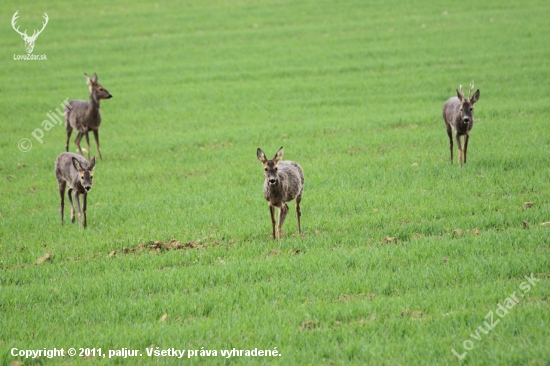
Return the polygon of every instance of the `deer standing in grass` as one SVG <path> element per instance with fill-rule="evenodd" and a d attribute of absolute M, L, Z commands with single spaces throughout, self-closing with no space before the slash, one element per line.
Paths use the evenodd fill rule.
<path fill-rule="evenodd" d="M 95 72 L 92 79 L 86 74 L 84 74 L 89 87 L 89 91 L 90 101 L 78 100 L 71 100 L 65 108 L 66 130 L 67 134 L 66 147 L 66 151 L 69 152 L 69 141 L 73 129 L 77 130 L 78 134 L 75 140 L 76 145 L 80 154 L 84 155 L 80 146 L 80 141 L 84 135 L 86 138 L 88 153 L 88 160 L 90 156 L 89 130 L 93 131 L 98 152 L 101 159 L 102 159 L 100 148 L 98 132 L 101 123 L 100 104 L 100 99 L 109 99 L 113 96 L 98 83 L 98 78 Z"/>
<path fill-rule="evenodd" d="M 65 190 L 68 183 L 68 195 L 71 205 L 71 221 L 75 223 L 75 210 L 72 198 L 72 192 L 74 191 L 79 213 L 79 226 L 86 227 L 87 194 L 92 188 L 93 171 L 95 164 L 95 155 L 89 163 L 84 157 L 73 153 L 66 152 L 59 155 L 55 163 L 55 172 L 58 183 L 59 192 L 61 199 L 60 210 L 62 226 L 64 215 L 64 204 Z M 81 208 L 79 196 L 83 194 L 83 207 Z M 82 218 L 83 215 L 83 224 Z"/>
<path fill-rule="evenodd" d="M 459 154 L 459 163 L 461 166 L 466 162 L 469 133 L 473 127 L 474 119 L 474 104 L 479 100 L 480 94 L 479 88 L 470 99 L 470 94 L 474 87 L 474 84 L 472 83 L 469 90 L 468 97 L 465 99 L 461 84 L 457 92 L 457 97 L 453 97 L 447 100 L 443 107 L 443 116 L 446 128 L 450 141 L 450 156 L 451 164 L 453 161 L 453 131 L 457 142 Z M 461 136 L 464 136 L 464 148 L 462 148 L 461 140 Z"/>
<path fill-rule="evenodd" d="M 264 198 L 268 201 L 270 210 L 273 232 L 273 239 L 281 239 L 281 229 L 289 209 L 286 203 L 296 199 L 296 208 L 298 224 L 298 230 L 301 234 L 300 215 L 301 217 L 300 204 L 303 192 L 304 179 L 303 170 L 296 162 L 290 161 L 281 161 L 283 153 L 283 147 L 281 147 L 272 159 L 268 160 L 263 152 L 259 147 L 257 150 L 257 157 L 264 166 L 264 173 L 265 177 L 264 188 Z M 278 226 L 276 230 L 275 207 L 279 208 Z"/>

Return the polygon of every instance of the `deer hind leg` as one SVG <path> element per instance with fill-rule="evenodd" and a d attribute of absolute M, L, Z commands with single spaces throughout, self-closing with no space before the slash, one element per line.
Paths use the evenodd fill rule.
<path fill-rule="evenodd" d="M 281 239 L 282 229 L 283 224 L 285 220 L 289 209 L 287 204 L 285 203 L 283 203 L 280 208 L 279 210 L 279 214 L 278 233 L 278 238 Z"/>
<path fill-rule="evenodd" d="M 90 159 L 90 145 L 89 136 L 89 132 L 88 130 L 85 134 L 87 146 L 88 152 L 88 162 Z"/>
<path fill-rule="evenodd" d="M 93 130 L 94 137 L 96 144 L 97 148 L 100 158 L 101 160 L 102 158 L 100 147 L 99 141 L 98 130 Z"/>
<path fill-rule="evenodd" d="M 450 159 L 451 165 L 453 162 L 453 143 L 452 130 L 451 128 L 447 128 L 447 133 L 449 137 L 450 143 Z"/>
<path fill-rule="evenodd" d="M 276 229 L 275 212 L 275 207 L 270 204 L 269 206 L 270 210 L 272 225 L 273 235 L 273 239 L 276 239 Z"/>
<path fill-rule="evenodd" d="M 75 211 L 72 196 L 72 188 L 69 188 L 68 191 L 68 195 L 71 206 L 71 222 L 74 223 L 75 221 Z M 76 194 L 75 195 L 76 197 Z"/>
<path fill-rule="evenodd" d="M 85 133 L 79 132 L 75 140 L 75 143 L 78 149 L 79 152 L 83 157 L 84 155 L 81 148 L 80 143 L 81 140 L 84 134 Z"/>
<path fill-rule="evenodd" d="M 63 226 L 64 218 L 64 198 L 66 186 L 66 182 L 64 181 L 59 181 L 58 179 L 58 185 L 60 197 L 61 198 L 60 207 L 61 223 Z"/>
<path fill-rule="evenodd" d="M 72 133 L 73 129 L 69 126 L 67 127 L 67 131 L 66 148 L 66 152 L 70 151 L 69 150 L 69 145 L 70 137 Z"/>
<path fill-rule="evenodd" d="M 301 225 L 300 221 L 301 213 L 300 207 L 301 197 L 302 199 L 301 194 L 296 197 L 296 208 L 298 224 L 298 229 L 300 235 L 301 233 Z"/>

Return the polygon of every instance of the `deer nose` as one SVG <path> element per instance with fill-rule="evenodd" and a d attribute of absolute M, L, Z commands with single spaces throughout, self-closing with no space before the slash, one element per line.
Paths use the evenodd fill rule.
<path fill-rule="evenodd" d="M 107 99 L 113 98 L 112 97 L 112 96 L 110 93 L 107 97 Z"/>
<path fill-rule="evenodd" d="M 91 186 L 86 186 L 84 187 L 87 192 L 91 189 Z"/>
<path fill-rule="evenodd" d="M 470 119 L 468 117 L 464 117 L 463 121 L 466 123 L 469 123 Z"/>
<path fill-rule="evenodd" d="M 269 183 L 271 184 L 275 184 L 276 180 L 274 179 L 269 179 Z"/>

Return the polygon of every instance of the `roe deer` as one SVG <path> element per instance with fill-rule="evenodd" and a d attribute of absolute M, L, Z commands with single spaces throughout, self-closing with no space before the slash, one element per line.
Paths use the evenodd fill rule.
<path fill-rule="evenodd" d="M 68 195 L 71 205 L 71 221 L 75 223 L 75 211 L 72 198 L 72 191 L 74 191 L 79 213 L 79 225 L 86 227 L 87 223 L 86 221 L 87 195 L 92 187 L 93 171 L 95 164 L 95 155 L 91 160 L 89 164 L 84 157 L 73 153 L 65 152 L 58 156 L 55 163 L 55 172 L 58 183 L 59 192 L 61 199 L 60 210 L 62 226 L 63 225 L 64 209 L 64 199 L 66 187 L 68 183 Z M 83 207 L 81 208 L 79 196 L 83 194 Z M 83 216 L 83 226 L 81 222 L 81 216 Z"/>
<path fill-rule="evenodd" d="M 80 154 L 83 155 L 80 145 L 80 141 L 85 135 L 88 149 L 88 160 L 90 157 L 89 129 L 93 131 L 98 153 L 102 160 L 99 141 L 98 131 L 101 121 L 101 115 L 99 110 L 101 99 L 109 99 L 113 96 L 97 82 L 98 78 L 95 72 L 92 79 L 86 74 L 84 74 L 89 87 L 89 93 L 90 101 L 78 100 L 73 100 L 69 102 L 65 109 L 66 129 L 67 134 L 66 147 L 66 151 L 69 152 L 69 140 L 73 129 L 77 130 L 78 134 L 74 142 L 78 148 Z"/>
<path fill-rule="evenodd" d="M 458 147 L 459 155 L 459 163 L 461 166 L 466 162 L 469 133 L 473 127 L 474 119 L 474 104 L 479 100 L 480 94 L 479 88 L 470 99 L 470 94 L 474 87 L 473 81 L 470 87 L 468 97 L 465 99 L 461 84 L 457 92 L 457 97 L 452 97 L 445 102 L 442 112 L 446 128 L 450 141 L 450 156 L 451 164 L 453 161 L 453 132 L 454 132 Z M 462 148 L 461 141 L 461 136 L 464 136 L 464 148 Z"/>
<path fill-rule="evenodd" d="M 265 177 L 264 188 L 264 197 L 269 203 L 273 232 L 273 239 L 281 239 L 281 229 L 289 209 L 286 203 L 296 199 L 296 208 L 298 223 L 298 230 L 301 234 L 300 215 L 301 217 L 300 204 L 303 191 L 304 179 L 303 170 L 296 162 L 290 161 L 281 161 L 283 153 L 283 147 L 281 147 L 275 155 L 272 160 L 268 160 L 263 152 L 259 147 L 257 150 L 257 157 L 264 166 L 264 173 Z M 276 231 L 276 223 L 274 213 L 275 207 L 279 208 L 278 227 Z"/>

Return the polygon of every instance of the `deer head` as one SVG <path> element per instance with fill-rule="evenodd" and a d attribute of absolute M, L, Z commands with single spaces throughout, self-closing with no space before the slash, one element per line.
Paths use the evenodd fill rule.
<path fill-rule="evenodd" d="M 462 85 L 459 86 L 459 89 L 457 89 L 457 96 L 460 102 L 461 120 L 466 124 L 470 123 L 474 118 L 474 104 L 479 100 L 480 94 L 480 89 L 477 90 L 471 98 L 470 95 L 474 87 L 473 81 L 470 87 L 467 99 L 465 98 L 462 89 Z"/>
<path fill-rule="evenodd" d="M 45 22 L 43 22 L 42 30 L 34 30 L 32 36 L 28 36 L 26 33 L 27 29 L 23 32 L 19 31 L 19 27 L 16 28 L 16 21 L 18 17 L 18 10 L 13 16 L 11 23 L 14 30 L 21 36 L 25 43 L 25 47 L 28 54 L 32 53 L 36 40 L 39 35 L 45 28 L 47 24 L 49 19 L 46 13 L 44 15 Z"/>
<path fill-rule="evenodd" d="M 266 179 L 270 185 L 276 185 L 278 182 L 278 174 L 277 163 L 281 160 L 283 153 L 283 147 L 281 147 L 274 156 L 272 160 L 268 160 L 263 152 L 259 147 L 257 150 L 257 157 L 264 166 L 264 174 Z"/>
<path fill-rule="evenodd" d="M 81 163 L 77 159 L 73 157 L 72 162 L 74 167 L 77 171 L 79 175 L 81 186 L 88 192 L 92 187 L 93 181 L 93 169 L 95 166 L 95 155 L 91 160 L 87 168 L 83 167 Z"/>
<path fill-rule="evenodd" d="M 97 102 L 102 99 L 110 99 L 112 96 L 103 86 L 98 83 L 98 77 L 96 73 L 94 73 L 93 77 L 90 78 L 85 72 L 84 74 L 86 81 L 89 86 L 89 90 L 90 94 L 94 99 Z"/>

